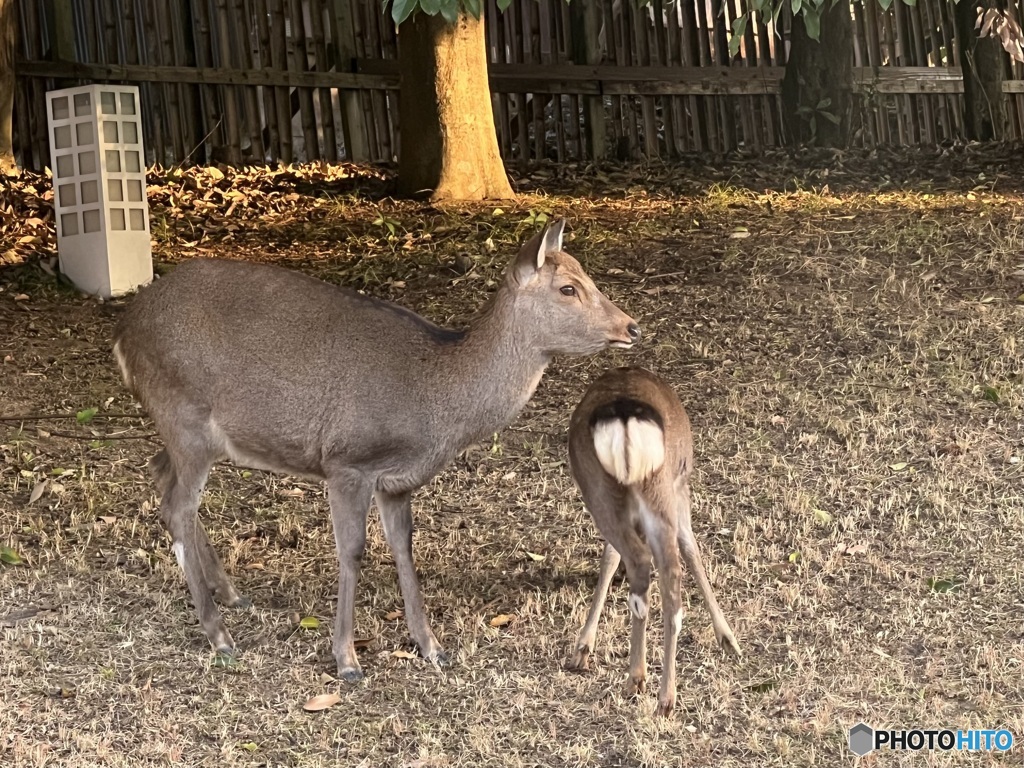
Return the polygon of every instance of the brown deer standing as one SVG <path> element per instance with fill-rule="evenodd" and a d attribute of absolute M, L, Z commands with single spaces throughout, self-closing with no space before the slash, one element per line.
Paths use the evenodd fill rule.
<path fill-rule="evenodd" d="M 569 668 L 586 669 L 609 586 L 620 561 L 624 559 L 630 592 L 627 602 L 632 616 L 629 676 L 626 686 L 627 696 L 643 691 L 646 677 L 646 648 L 645 637 L 652 554 L 659 573 L 664 626 L 664 661 L 657 713 L 667 715 L 675 704 L 675 652 L 682 619 L 680 553 L 699 587 L 711 616 L 718 643 L 740 655 L 738 643 L 714 596 L 691 526 L 690 505 L 690 478 L 694 464 L 690 423 L 685 410 L 673 390 L 655 374 L 640 368 L 617 368 L 607 372 L 591 385 L 571 417 L 569 436 L 570 467 L 585 503 L 607 543 L 602 556 L 597 586 L 585 625 L 580 632 Z"/>
<path fill-rule="evenodd" d="M 591 355 L 611 346 L 629 348 L 640 338 L 640 328 L 599 291 L 577 261 L 562 251 L 563 221 L 554 222 L 526 243 L 511 262 L 496 293 L 464 333 L 441 328 L 409 310 L 281 268 L 240 262 L 208 260 L 189 261 L 138 294 L 116 328 L 114 350 L 126 384 L 148 411 L 166 445 L 151 462 L 162 497 L 161 510 L 205 634 L 218 652 L 233 653 L 235 645 L 212 598 L 230 606 L 248 605 L 229 580 L 197 516 L 201 493 L 213 464 L 226 457 L 239 465 L 326 480 L 339 566 L 338 600 L 333 647 L 340 678 L 354 682 L 363 676 L 354 647 L 354 603 L 371 499 L 375 498 L 397 569 L 410 632 L 424 657 L 442 664 L 447 659 L 428 622 L 412 557 L 411 496 L 464 448 L 510 423 L 530 399 L 553 355 Z"/>

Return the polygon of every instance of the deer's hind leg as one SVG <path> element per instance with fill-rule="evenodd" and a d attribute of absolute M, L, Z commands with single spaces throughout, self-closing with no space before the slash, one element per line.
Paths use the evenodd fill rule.
<path fill-rule="evenodd" d="M 579 636 L 575 660 L 583 657 L 582 648 L 586 646 L 586 655 L 592 650 L 596 631 L 596 626 L 609 582 L 614 571 L 615 557 L 607 548 L 618 554 L 625 565 L 629 587 L 628 605 L 631 616 L 631 630 L 629 675 L 624 691 L 626 695 L 633 695 L 644 690 L 646 678 L 646 628 L 651 570 L 651 552 L 638 532 L 635 506 L 627 490 L 605 474 L 579 484 L 585 504 L 607 543 L 597 587 L 588 620 Z"/>
<path fill-rule="evenodd" d="M 198 555 L 200 560 L 205 583 L 217 601 L 228 607 L 245 608 L 252 606 L 252 601 L 238 592 L 230 578 L 225 571 L 213 545 L 203 525 L 196 514 L 195 523 L 195 531 Z M 160 451 L 150 462 L 150 467 L 159 491 L 163 495 L 176 476 L 167 449 Z"/>
<path fill-rule="evenodd" d="M 154 468 L 162 494 L 160 509 L 161 516 L 172 538 L 172 549 L 183 572 L 201 625 L 213 647 L 219 652 L 234 654 L 234 643 L 213 600 L 210 577 L 219 574 L 228 580 L 217 560 L 215 569 L 211 566 L 210 556 L 216 556 L 198 519 L 198 510 L 202 491 L 218 452 L 206 419 L 183 408 L 174 414 L 173 429 L 162 429 L 167 445 L 154 461 Z M 152 414 L 159 427 L 161 414 Z"/>
<path fill-rule="evenodd" d="M 667 716 L 674 708 L 676 697 L 676 652 L 683 614 L 681 594 L 681 580 L 682 572 L 679 547 L 677 541 L 677 519 L 674 513 L 673 489 L 671 482 L 663 482 L 654 487 L 648 488 L 643 500 L 638 500 L 639 513 L 647 542 L 651 549 L 659 575 L 664 631 L 662 679 L 658 699 L 657 714 Z"/>

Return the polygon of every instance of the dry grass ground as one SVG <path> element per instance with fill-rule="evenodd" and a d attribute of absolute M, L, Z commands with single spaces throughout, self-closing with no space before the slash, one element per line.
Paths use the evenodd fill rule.
<path fill-rule="evenodd" d="M 108 344 L 121 304 L 82 298 L 32 264 L 0 271 L 0 416 L 67 415 L 71 418 L 0 421 L 0 539 L 26 561 L 0 568 L 0 764 L 11 768 L 109 766 L 795 766 L 855 764 L 845 745 L 849 725 L 1010 728 L 1019 742 L 1007 756 L 881 754 L 860 765 L 1022 764 L 1024 461 L 1024 302 L 1024 213 L 1019 192 L 1024 166 L 913 156 L 902 166 L 870 157 L 854 169 L 831 157 L 800 165 L 778 161 L 651 171 L 647 176 L 587 173 L 574 181 L 535 175 L 516 206 L 442 211 L 379 197 L 372 182 L 287 192 L 268 216 L 181 213 L 167 187 L 188 181 L 161 179 L 153 215 L 159 264 L 206 253 L 274 260 L 414 307 L 440 322 L 460 324 L 472 313 L 539 211 L 570 217 L 569 250 L 646 331 L 641 350 L 553 364 L 524 415 L 491 443 L 472 448 L 417 496 L 415 554 L 435 629 L 456 662 L 446 671 L 410 657 L 394 570 L 375 515 L 360 583 L 357 618 L 367 679 L 354 687 L 334 682 L 329 632 L 336 570 L 324 492 L 317 484 L 221 465 L 213 473 L 201 512 L 229 570 L 256 607 L 225 614 L 243 655 L 234 669 L 215 666 L 160 524 L 145 467 L 158 439 L 119 381 Z M 653 719 L 654 691 L 635 701 L 620 696 L 629 641 L 625 590 L 616 580 L 589 675 L 563 670 L 593 587 L 601 543 L 566 473 L 567 418 L 588 381 L 609 365 L 643 363 L 671 380 L 692 414 L 697 450 L 695 526 L 715 590 L 746 654 L 737 661 L 720 652 L 691 580 L 679 656 L 679 705 L 674 719 Z M 307 698 L 337 690 L 343 702 L 319 714 L 302 711 Z M 651 684 L 657 685 L 659 630 L 650 626 Z M 474 259 L 468 276 L 451 268 L 462 252 Z M 298 617 L 319 617 L 320 628 L 297 628 Z M 89 407 L 99 415 L 80 425 L 73 414 Z"/>

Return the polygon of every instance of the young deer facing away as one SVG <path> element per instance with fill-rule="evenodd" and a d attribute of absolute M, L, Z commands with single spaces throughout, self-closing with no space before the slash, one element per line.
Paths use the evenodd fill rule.
<path fill-rule="evenodd" d="M 411 496 L 464 448 L 510 423 L 529 400 L 553 355 L 591 355 L 611 346 L 629 348 L 640 338 L 639 326 L 601 293 L 574 258 L 562 251 L 563 221 L 557 221 L 526 243 L 510 264 L 498 290 L 465 333 L 441 328 L 407 309 L 282 268 L 233 261 L 189 261 L 138 294 L 116 328 L 114 351 L 127 386 L 147 409 L 166 445 L 150 463 L 162 498 L 160 508 L 203 629 L 217 652 L 234 653 L 234 643 L 212 598 L 231 607 L 249 605 L 230 582 L 197 515 L 201 494 L 213 463 L 226 457 L 239 465 L 326 480 L 339 567 L 338 598 L 333 647 L 340 677 L 351 682 L 363 678 L 353 640 L 356 585 L 365 542 L 368 507 L 375 498 L 397 570 L 410 632 L 424 658 L 443 664 L 447 659 L 429 625 L 412 559 Z"/>
<path fill-rule="evenodd" d="M 625 694 L 633 695 L 643 690 L 646 676 L 646 649 L 645 636 L 652 555 L 660 577 L 664 627 L 663 673 L 657 711 L 666 716 L 675 704 L 675 653 L 682 620 L 680 553 L 699 587 L 710 614 L 718 643 L 739 655 L 740 648 L 716 600 L 691 527 L 690 483 L 693 461 L 691 429 L 687 413 L 671 388 L 662 379 L 641 368 L 616 368 L 605 373 L 591 385 L 571 417 L 569 437 L 570 467 L 585 503 L 607 543 L 603 553 L 596 590 L 585 625 L 579 635 L 569 668 L 586 669 L 596 640 L 597 626 L 612 578 L 620 562 L 624 558 L 630 592 L 628 604 L 632 617 L 629 675 Z"/>

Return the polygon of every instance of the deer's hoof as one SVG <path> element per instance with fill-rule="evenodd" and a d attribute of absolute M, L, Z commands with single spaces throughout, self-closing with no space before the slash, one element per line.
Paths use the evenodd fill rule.
<path fill-rule="evenodd" d="M 728 630 L 726 630 L 717 637 L 719 644 L 724 650 L 730 652 L 738 658 L 742 658 L 742 652 L 736 639 L 732 632 Z"/>
<path fill-rule="evenodd" d="M 639 695 L 643 693 L 646 687 L 646 678 L 642 676 L 635 677 L 631 675 L 627 680 L 623 689 L 623 695 L 627 698 L 631 698 Z"/>
<path fill-rule="evenodd" d="M 442 649 L 439 648 L 423 656 L 425 659 L 438 667 L 444 669 L 450 668 L 452 664 L 449 654 Z"/>
<path fill-rule="evenodd" d="M 215 652 L 211 665 L 215 668 L 230 670 L 237 668 L 239 663 L 237 652 L 234 648 L 226 647 L 218 647 Z"/>
<path fill-rule="evenodd" d="M 253 602 L 250 598 L 243 596 L 239 596 L 229 603 L 229 607 L 236 609 L 248 609 L 253 607 Z"/>
<path fill-rule="evenodd" d="M 586 644 L 579 646 L 571 658 L 566 661 L 566 669 L 576 671 L 586 671 L 590 669 L 589 661 L 591 650 Z"/>
<path fill-rule="evenodd" d="M 339 669 L 338 678 L 348 683 L 356 683 L 364 679 L 365 676 L 360 667 L 346 667 Z"/>
<path fill-rule="evenodd" d="M 675 704 L 675 698 L 673 697 L 665 701 L 659 700 L 655 710 L 656 717 L 668 717 L 672 715 Z"/>

